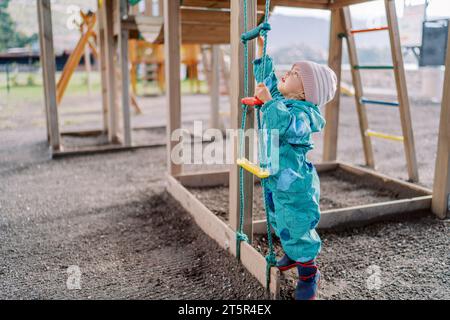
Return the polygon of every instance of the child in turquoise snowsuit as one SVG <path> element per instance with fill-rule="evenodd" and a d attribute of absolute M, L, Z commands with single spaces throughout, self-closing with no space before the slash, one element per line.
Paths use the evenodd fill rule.
<path fill-rule="evenodd" d="M 319 106 L 328 102 L 333 98 L 336 90 L 336 76 L 332 70 L 326 66 L 305 61 L 295 64 L 291 70 L 279 82 L 275 75 L 271 58 L 266 56 L 265 74 L 261 75 L 262 63 L 262 58 L 254 60 L 254 73 L 258 84 L 255 95 L 265 103 L 261 108 L 263 129 L 279 131 L 279 168 L 267 180 L 267 197 L 270 221 L 275 233 L 280 239 L 285 255 L 276 265 L 283 271 L 297 266 L 299 273 L 299 280 L 297 285 L 296 294 L 296 299 L 313 299 L 316 293 L 319 276 L 315 260 L 321 248 L 321 240 L 315 229 L 320 219 L 319 199 L 320 195 L 320 182 L 315 168 L 307 158 L 307 152 L 313 149 L 312 133 L 319 132 L 325 127 L 325 121 L 321 114 Z"/>

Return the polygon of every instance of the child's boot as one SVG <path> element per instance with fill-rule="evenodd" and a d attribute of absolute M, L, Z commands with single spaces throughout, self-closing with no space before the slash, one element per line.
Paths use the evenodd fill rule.
<path fill-rule="evenodd" d="M 297 267 L 297 262 L 291 259 L 285 254 L 281 259 L 277 261 L 276 266 L 281 272 L 286 271 L 295 267 L 296 265 Z"/>
<path fill-rule="evenodd" d="M 299 279 L 297 285 L 295 293 L 295 300 L 315 300 L 317 294 L 320 277 L 320 273 L 314 260 L 306 263 L 297 263 L 298 265 L 297 267 L 299 275 Z"/>

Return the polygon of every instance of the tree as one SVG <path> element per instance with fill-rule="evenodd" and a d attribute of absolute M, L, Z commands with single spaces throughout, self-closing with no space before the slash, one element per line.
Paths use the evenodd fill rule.
<path fill-rule="evenodd" d="M 36 33 L 30 36 L 28 36 L 16 30 L 16 25 L 7 11 L 10 0 L 1 0 L 0 3 L 0 52 L 5 50 L 9 48 L 18 47 L 23 47 L 36 41 L 38 37 Z"/>

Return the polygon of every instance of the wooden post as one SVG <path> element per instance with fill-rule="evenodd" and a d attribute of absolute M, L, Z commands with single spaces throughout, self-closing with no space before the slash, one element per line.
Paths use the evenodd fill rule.
<path fill-rule="evenodd" d="M 91 95 L 92 90 L 91 73 L 92 67 L 91 69 L 90 51 L 88 45 L 86 48 L 85 46 L 84 59 L 85 63 L 86 79 L 88 91 L 88 95 Z"/>
<path fill-rule="evenodd" d="M 231 1 L 231 33 L 230 37 L 231 41 L 231 92 L 230 96 L 231 104 L 231 129 L 237 130 L 241 128 L 241 120 L 242 110 L 240 101 L 244 94 L 244 73 L 243 69 L 244 55 L 244 48 L 241 42 L 241 35 L 244 31 L 244 19 L 243 0 Z M 229 217 L 230 225 L 234 230 L 238 230 L 239 226 L 240 209 L 239 196 L 239 169 L 237 165 L 233 164 L 230 170 L 230 176 Z M 243 232 L 248 236 L 251 241 L 253 235 L 252 218 L 253 188 L 254 182 L 253 175 L 245 171 L 244 178 L 244 186 L 245 202 L 244 206 L 245 212 L 245 216 Z M 248 30 L 252 28 L 256 25 L 256 9 L 257 5 L 256 0 L 251 0 L 248 4 Z M 253 68 L 251 63 L 254 57 L 254 46 L 249 44 L 249 75 L 250 83 L 249 94 L 252 95 L 254 90 Z M 250 158 L 253 154 L 253 139 L 248 139 L 245 150 L 245 157 Z M 246 128 L 254 128 L 254 116 L 251 111 L 247 117 Z M 235 140 L 234 149 L 234 161 L 238 156 L 238 142 Z"/>
<path fill-rule="evenodd" d="M 205 75 L 208 84 L 210 88 L 212 82 L 211 73 L 212 70 L 211 67 L 212 58 L 211 60 L 212 51 L 212 45 L 208 45 L 210 46 L 202 46 L 201 49 L 202 62 L 203 66 L 203 71 Z M 210 57 L 208 57 L 208 51 L 209 53 Z"/>
<path fill-rule="evenodd" d="M 39 28 L 40 42 L 41 46 L 40 51 L 40 57 L 43 70 L 44 93 L 49 133 L 49 139 L 50 145 L 53 151 L 57 151 L 61 148 L 58 113 L 56 97 L 56 89 L 55 72 L 56 68 L 55 63 L 55 57 L 53 43 L 52 21 L 51 14 L 51 5 L 50 0 L 37 0 L 37 7 Z"/>
<path fill-rule="evenodd" d="M 93 29 L 95 25 L 96 21 L 96 17 L 94 15 L 89 21 L 87 25 L 88 27 L 87 31 L 81 37 L 72 53 L 70 55 L 64 67 L 63 71 L 59 80 L 57 84 L 57 102 L 59 106 L 69 83 L 71 78 L 79 64 L 82 56 L 87 44 L 89 43 L 89 37 L 91 37 L 93 33 Z"/>
<path fill-rule="evenodd" d="M 122 26 L 121 22 L 124 17 L 128 14 L 128 0 L 120 0 L 118 11 L 117 22 L 119 25 L 118 41 L 119 53 L 119 59 L 121 78 L 120 76 L 122 82 L 121 87 L 122 106 L 123 134 L 123 142 L 124 146 L 131 146 L 131 134 L 130 111 L 130 99 L 129 86 L 130 82 L 129 71 L 128 46 L 129 35 L 129 31 L 121 27 Z"/>
<path fill-rule="evenodd" d="M 395 3 L 393 0 L 385 0 L 386 13 L 389 30 L 390 41 L 391 43 L 392 59 L 394 67 L 394 73 L 396 82 L 400 114 L 405 152 L 409 178 L 412 181 L 419 181 L 419 176 L 415 148 L 410 109 L 407 86 L 402 53 L 397 16 L 396 12 Z"/>
<path fill-rule="evenodd" d="M 101 88 L 102 102 L 103 124 L 103 128 L 104 132 L 108 132 L 108 96 L 107 89 L 108 87 L 106 69 L 107 69 L 106 62 L 106 43 L 105 38 L 104 17 L 105 6 L 104 2 L 98 2 L 97 18 L 98 22 L 98 41 L 100 57 L 100 62 Z"/>
<path fill-rule="evenodd" d="M 92 71 L 90 55 L 90 48 L 87 44 L 84 49 L 84 57 L 87 85 L 88 91 L 88 95 L 91 95 L 92 91 L 91 71 Z M 82 36 L 85 32 L 88 32 L 88 26 L 86 23 L 81 29 Z"/>
<path fill-rule="evenodd" d="M 164 14 L 164 1 L 166 0 L 158 0 L 158 16 L 162 17 Z M 153 12 L 154 15 L 156 15 L 156 12 Z"/>
<path fill-rule="evenodd" d="M 368 166 L 374 169 L 375 165 L 372 144 L 370 138 L 366 133 L 368 129 L 368 120 L 365 105 L 361 103 L 360 99 L 363 97 L 363 90 L 361 78 L 359 71 L 352 67 L 358 65 L 359 66 L 354 37 L 351 33 L 352 28 L 351 17 L 349 7 L 343 7 L 343 16 L 348 49 L 348 53 L 351 66 L 351 71 L 353 83 L 355 90 L 355 100 L 357 111 L 360 128 L 360 132 L 362 140 L 364 153 L 367 167 Z"/>
<path fill-rule="evenodd" d="M 164 38 L 165 62 L 166 94 L 167 106 L 168 110 L 167 115 L 167 127 L 168 167 L 169 175 L 175 175 L 180 174 L 182 170 L 182 166 L 178 164 L 174 164 L 171 160 L 171 154 L 173 149 L 180 141 L 171 141 L 171 137 L 173 130 L 181 128 L 181 95 L 180 72 L 181 56 L 180 58 L 181 36 L 180 13 L 180 1 L 164 0 Z"/>
<path fill-rule="evenodd" d="M 210 89 L 211 103 L 210 124 L 210 128 L 218 129 L 223 130 L 223 128 L 220 117 L 219 113 L 220 109 L 220 65 L 219 61 L 220 57 L 220 47 L 217 45 L 211 45 L 211 64 Z"/>
<path fill-rule="evenodd" d="M 153 12 L 153 0 L 145 0 L 145 8 L 144 15 L 147 16 L 155 16 L 155 14 Z"/>
<path fill-rule="evenodd" d="M 43 78 L 44 96 L 44 100 L 46 120 L 47 137 L 47 141 L 50 145 L 50 130 L 51 132 L 50 123 L 50 117 L 49 119 L 50 114 L 47 101 L 48 100 L 47 93 L 45 89 L 48 85 L 47 84 L 47 70 L 45 66 L 44 65 L 44 53 L 43 55 L 44 40 L 41 20 L 39 8 L 37 8 L 38 19 L 39 29 L 39 42 L 41 50 L 40 51 L 40 59 L 42 71 Z M 7 74 L 9 74 L 9 65 L 7 65 Z M 7 84 L 9 87 L 9 77 L 7 80 Z"/>
<path fill-rule="evenodd" d="M 114 36 L 113 9 L 113 0 L 103 0 L 104 11 L 103 12 L 103 24 L 105 32 L 105 56 L 107 91 L 108 121 L 108 139 L 110 143 L 119 143 L 118 132 L 119 128 L 118 124 L 118 112 L 116 102 L 116 84 L 115 80 L 116 76 L 114 58 L 115 53 Z"/>
<path fill-rule="evenodd" d="M 342 36 L 345 32 L 345 27 L 343 23 L 343 13 L 342 9 L 332 9 L 331 14 L 330 39 L 328 64 L 333 71 L 335 71 L 337 78 L 337 91 L 334 98 L 325 108 L 325 118 L 327 123 L 325 128 L 324 135 L 323 158 L 323 162 L 337 160 L 337 151 L 338 135 L 339 119 L 340 97 L 341 75 L 342 53 Z"/>
<path fill-rule="evenodd" d="M 447 216 L 450 208 L 449 204 L 450 196 L 450 45 L 447 49 L 447 51 L 444 86 L 443 91 L 443 96 L 441 110 L 439 131 L 438 140 L 438 146 L 433 187 L 432 208 L 433 213 L 440 218 L 445 219 Z"/>
<path fill-rule="evenodd" d="M 223 50 L 221 48 L 220 52 L 220 56 L 221 72 L 225 85 L 225 91 L 227 95 L 229 95 L 230 89 L 230 71 L 226 63 L 225 59 L 225 55 Z"/>

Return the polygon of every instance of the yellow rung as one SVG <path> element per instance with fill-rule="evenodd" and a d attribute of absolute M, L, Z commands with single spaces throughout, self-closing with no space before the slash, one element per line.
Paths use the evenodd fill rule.
<path fill-rule="evenodd" d="M 270 176 L 270 172 L 266 169 L 264 169 L 246 159 L 247 158 L 241 158 L 236 160 L 236 163 L 245 170 L 253 174 L 259 178 L 262 179 L 268 178 Z"/>
<path fill-rule="evenodd" d="M 403 136 L 399 136 L 387 134 L 376 132 L 371 130 L 367 130 L 366 133 L 367 136 L 374 137 L 382 138 L 395 141 L 399 141 L 403 142 L 404 141 L 404 137 Z"/>

